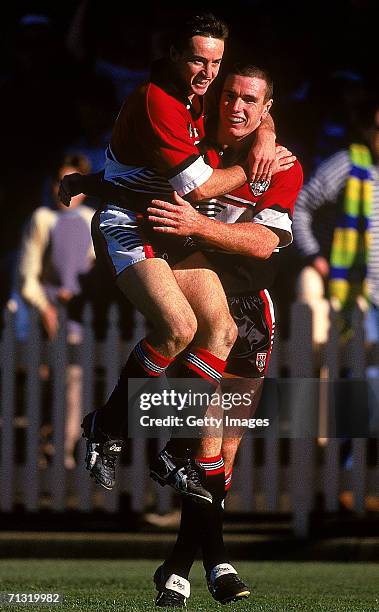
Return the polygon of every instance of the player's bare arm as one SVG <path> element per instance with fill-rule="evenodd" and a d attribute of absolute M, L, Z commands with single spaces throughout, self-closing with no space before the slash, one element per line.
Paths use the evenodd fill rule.
<path fill-rule="evenodd" d="M 189 203 L 174 192 L 175 204 L 157 200 L 152 201 L 154 206 L 149 208 L 149 221 L 156 224 L 153 229 L 160 233 L 168 233 L 180 236 L 191 236 L 205 242 L 209 246 L 234 254 L 238 254 L 263 259 L 268 259 L 279 243 L 279 238 L 276 233 L 261 224 L 248 222 L 244 223 L 227 224 L 207 217 L 197 212 Z"/>
<path fill-rule="evenodd" d="M 226 169 L 214 169 L 209 179 L 200 186 L 191 191 L 188 195 L 189 200 L 194 203 L 200 201 L 223 195 L 240 187 L 247 181 L 247 176 L 243 167 L 239 165 L 235 165 Z"/>
<path fill-rule="evenodd" d="M 250 150 L 249 156 L 250 176 L 249 178 L 251 182 L 262 180 L 266 180 L 270 181 L 274 170 L 274 165 L 276 157 L 276 135 L 274 121 L 269 113 L 262 121 L 261 125 L 256 129 L 255 134 L 256 138 L 254 143 Z"/>

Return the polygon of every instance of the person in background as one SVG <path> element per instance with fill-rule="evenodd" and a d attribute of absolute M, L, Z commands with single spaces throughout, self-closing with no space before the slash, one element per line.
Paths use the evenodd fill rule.
<path fill-rule="evenodd" d="M 64 175 L 79 171 L 85 174 L 89 172 L 90 166 L 86 157 L 74 154 L 65 156 L 58 162 L 56 170 L 52 178 L 52 195 L 54 202 L 54 208 L 43 206 L 37 208 L 32 215 L 22 240 L 18 270 L 19 293 L 25 302 L 38 310 L 43 328 L 49 340 L 53 340 L 57 335 L 59 323 L 59 307 L 64 306 L 67 310 L 67 339 L 69 343 L 74 344 L 81 342 L 82 330 L 78 305 L 80 295 L 82 291 L 82 282 L 93 268 L 95 257 L 92 245 L 90 228 L 94 210 L 83 204 L 85 196 L 81 194 L 73 198 L 69 210 L 58 199 L 59 182 Z M 81 400 L 81 368 L 77 365 L 68 365 L 67 370 L 67 403 L 65 441 L 65 464 L 68 469 L 74 467 L 74 448 L 80 434 Z"/>
<path fill-rule="evenodd" d="M 303 257 L 305 265 L 299 277 L 297 296 L 299 300 L 309 304 L 315 317 L 314 338 L 316 344 L 325 342 L 328 334 L 329 299 L 340 312 L 342 330 L 351 331 L 351 315 L 357 299 L 367 311 L 366 325 L 368 342 L 377 342 L 379 334 L 379 319 L 378 315 L 379 299 L 379 98 L 369 95 L 358 107 L 357 120 L 359 136 L 349 147 L 331 156 L 320 165 L 304 186 L 297 200 L 294 224 L 295 245 Z"/>
<path fill-rule="evenodd" d="M 348 415 L 356 414 L 355 433 L 361 432 L 360 437 L 365 437 L 368 431 L 374 431 L 378 424 L 379 388 L 379 365 L 374 348 L 379 344 L 379 96 L 370 91 L 356 109 L 357 138 L 352 141 L 349 147 L 331 156 L 322 163 L 305 185 L 297 200 L 294 222 L 295 243 L 304 259 L 305 265 L 298 280 L 297 299 L 310 306 L 313 316 L 313 339 L 316 347 L 328 341 L 330 323 L 329 318 L 331 305 L 338 313 L 338 323 L 341 343 L 346 343 L 354 339 L 353 313 L 357 304 L 365 314 L 365 330 L 369 357 L 366 369 L 367 384 L 365 393 L 359 392 L 359 403 L 355 400 L 354 380 L 349 380 L 347 384 L 337 384 L 335 391 L 337 427 L 345 431 Z M 352 467 L 351 442 L 349 436 L 345 439 L 343 451 L 345 467 Z M 341 369 L 339 375 L 344 378 L 351 379 L 351 370 Z M 351 494 L 349 500 L 341 497 L 343 505 L 351 506 Z"/>

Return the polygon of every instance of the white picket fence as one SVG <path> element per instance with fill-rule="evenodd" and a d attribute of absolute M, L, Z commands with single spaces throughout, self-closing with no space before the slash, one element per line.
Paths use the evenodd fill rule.
<path fill-rule="evenodd" d="M 105 396 L 110 393 L 116 381 L 117 374 L 134 344 L 145 335 L 145 323 L 137 314 L 132 341 L 124 343 L 120 340 L 117 309 L 111 308 L 106 341 L 96 343 L 91 326 L 91 313 L 88 307 L 85 312 L 83 342 L 76 347 L 68 346 L 66 340 L 64 314 L 62 314 L 59 335 L 53 343 L 42 342 L 37 313 L 31 313 L 31 330 L 27 343 L 17 343 L 13 314 L 7 309 L 1 345 L 1 396 L 0 512 L 11 513 L 17 504 L 32 512 L 45 508 L 60 512 L 71 509 L 87 512 L 102 509 L 111 513 L 118 510 L 121 493 L 129 493 L 132 510 L 142 513 L 153 506 L 159 514 L 171 511 L 175 502 L 171 490 L 156 485 L 148 478 L 147 441 L 142 439 L 131 440 L 131 463 L 119 467 L 116 489 L 110 493 L 96 487 L 83 466 L 85 443 L 80 444 L 78 466 L 71 471 L 64 468 L 65 374 L 67 363 L 76 363 L 82 366 L 82 412 L 93 410 L 96 368 L 102 367 L 105 379 Z M 379 465 L 367 466 L 367 439 L 352 440 L 352 461 L 350 470 L 340 463 L 340 440 L 293 439 L 283 441 L 273 436 L 262 440 L 245 438 L 242 443 L 227 506 L 229 510 L 243 512 L 292 513 L 293 532 L 301 538 L 308 534 L 310 516 L 316 497 L 323 495 L 325 512 L 336 512 L 339 507 L 339 496 L 342 491 L 351 491 L 353 498 L 353 509 L 359 515 L 365 514 L 365 498 L 379 493 Z M 366 357 L 361 313 L 356 311 L 355 336 L 349 350 L 341 352 L 338 343 L 338 334 L 333 317 L 329 342 L 323 348 L 321 355 L 315 355 L 312 346 L 312 319 L 309 307 L 296 303 L 292 309 L 291 339 L 282 344 L 277 337 L 270 367 L 269 376 L 278 377 L 285 365 L 287 375 L 295 378 L 314 377 L 316 369 L 324 376 L 336 377 L 343 361 L 350 366 L 354 377 L 364 378 Z M 39 460 L 39 436 L 42 386 L 39 369 L 42 363 L 48 364 L 52 383 L 52 403 L 51 410 L 53 455 L 47 465 L 41 466 Z M 322 412 L 329 402 L 320 393 L 320 433 L 322 437 Z M 284 443 L 289 451 L 287 461 L 281 460 Z M 17 458 L 21 445 L 23 449 L 23 458 Z M 304 410 L 308 400 L 304 397 Z M 20 385 L 20 373 L 24 382 Z"/>

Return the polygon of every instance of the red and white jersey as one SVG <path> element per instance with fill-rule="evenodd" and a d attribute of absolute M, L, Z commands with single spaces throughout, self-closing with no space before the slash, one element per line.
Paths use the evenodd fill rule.
<path fill-rule="evenodd" d="M 211 166 L 205 163 L 199 146 L 204 137 L 204 116 L 203 99 L 195 96 L 191 102 L 183 93 L 167 63 L 158 63 L 158 67 L 153 73 L 151 82 L 140 87 L 127 99 L 120 112 L 114 126 L 110 145 L 106 151 L 105 179 L 127 190 L 131 197 L 130 208 L 141 210 L 152 198 L 166 196 L 176 190 L 180 195 L 184 196 L 207 181 L 213 172 Z"/>
<path fill-rule="evenodd" d="M 300 163 L 296 161 L 290 170 L 276 173 L 272 178 L 269 188 L 261 196 L 254 196 L 248 183 L 230 193 L 213 199 L 208 202 L 199 203 L 197 207 L 200 212 L 225 223 L 234 223 L 238 221 L 249 221 L 267 226 L 279 235 L 280 240 L 278 248 L 288 246 L 292 241 L 292 221 L 295 202 L 303 181 L 303 175 Z M 214 158 L 212 154 L 212 164 L 214 167 Z"/>
<path fill-rule="evenodd" d="M 303 176 L 301 165 L 298 161 L 288 170 L 277 173 L 273 176 L 269 187 L 261 196 L 254 196 L 248 183 L 230 193 L 213 199 L 209 202 L 201 202 L 197 207 L 200 212 L 225 223 L 248 222 L 264 225 L 277 234 L 279 238 L 279 245 L 270 258 L 263 260 L 256 258 L 230 254 L 219 251 L 208 251 L 207 256 L 211 261 L 228 295 L 248 295 L 268 288 L 273 284 L 278 266 L 278 255 L 279 249 L 288 245 L 292 242 L 292 221 L 295 202 L 302 186 Z M 215 165 L 211 154 L 212 165 Z"/>

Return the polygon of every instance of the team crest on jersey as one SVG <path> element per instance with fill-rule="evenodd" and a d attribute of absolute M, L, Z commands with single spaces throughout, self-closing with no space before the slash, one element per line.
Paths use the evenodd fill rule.
<path fill-rule="evenodd" d="M 259 372 L 263 372 L 265 370 L 267 358 L 267 352 L 261 352 L 256 354 L 256 365 L 257 369 Z"/>
<path fill-rule="evenodd" d="M 259 197 L 260 196 L 268 189 L 270 185 L 270 181 L 268 180 L 260 180 L 258 181 L 252 182 L 249 184 L 251 192 L 255 197 Z"/>

